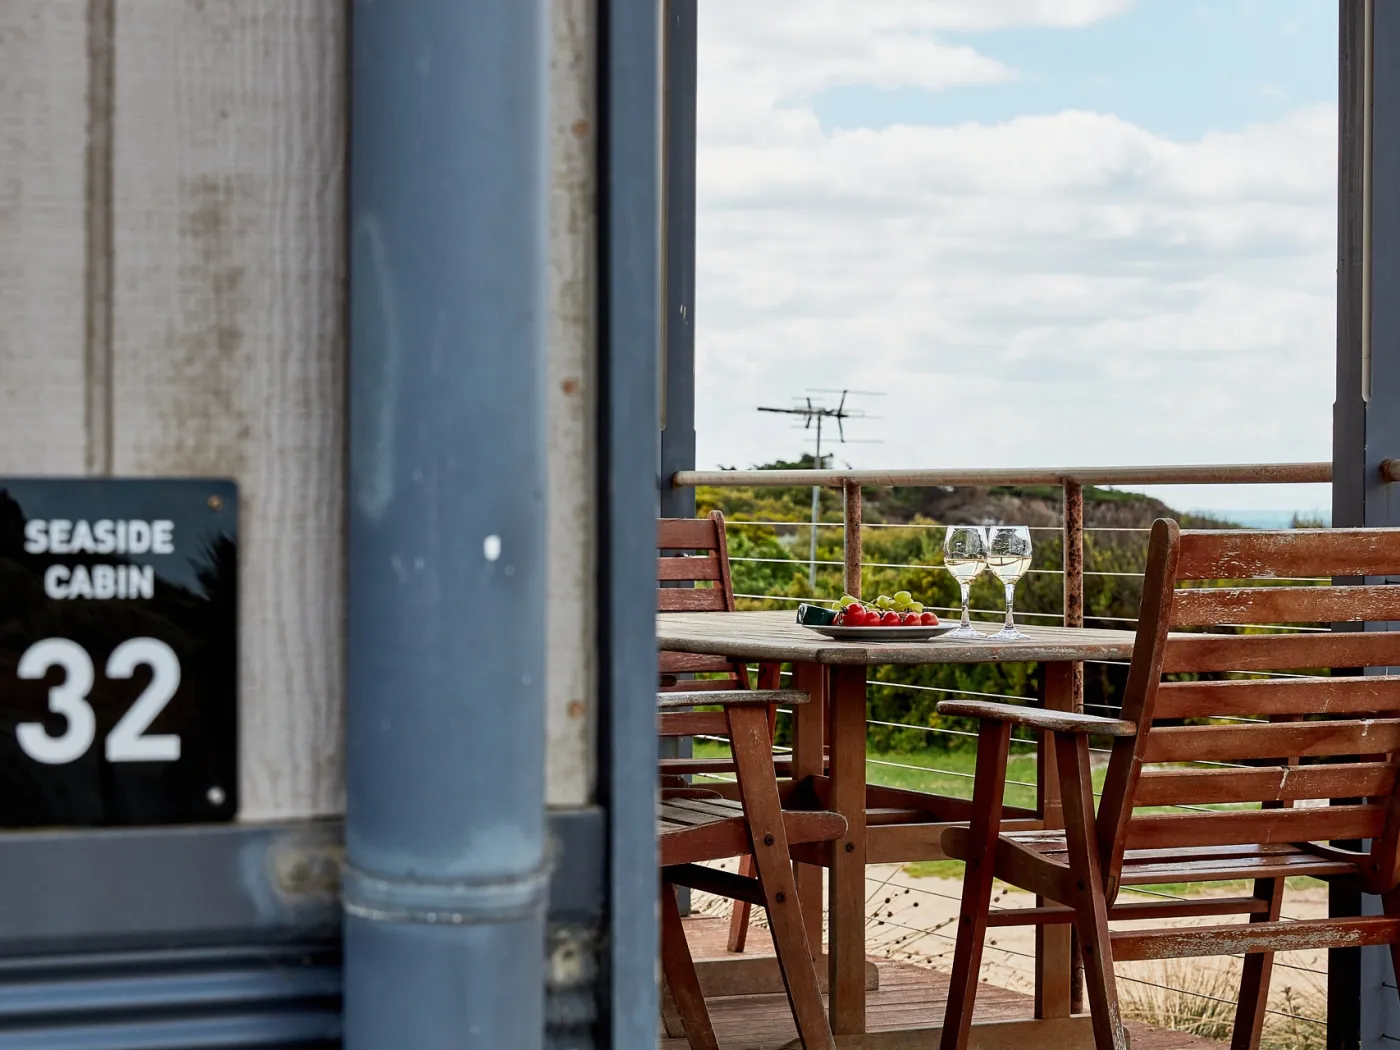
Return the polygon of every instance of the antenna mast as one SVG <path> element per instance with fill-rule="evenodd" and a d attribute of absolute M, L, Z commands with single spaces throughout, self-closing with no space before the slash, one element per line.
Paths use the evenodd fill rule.
<path fill-rule="evenodd" d="M 863 410 L 845 408 L 848 394 L 867 396 L 884 396 L 878 392 L 843 390 L 810 390 L 797 406 L 786 408 L 759 406 L 757 411 L 802 416 L 804 421 L 801 429 L 810 430 L 815 420 L 815 467 L 822 470 L 825 465 L 822 450 L 822 429 L 824 420 L 831 419 L 837 423 L 839 443 L 847 443 L 844 433 L 844 421 L 855 418 L 869 418 Z M 817 534 L 820 517 L 820 486 L 812 486 L 809 568 L 809 586 L 815 595 L 817 570 Z M 835 408 L 812 402 L 812 393 L 839 393 L 840 399 Z"/>

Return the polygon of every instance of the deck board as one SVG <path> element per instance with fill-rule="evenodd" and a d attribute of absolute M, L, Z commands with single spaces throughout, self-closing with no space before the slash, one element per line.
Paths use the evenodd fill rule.
<path fill-rule="evenodd" d="M 875 958 L 880 970 L 880 989 L 866 992 L 869 1027 L 872 1032 L 940 1025 L 946 1000 L 948 975 L 943 971 Z M 785 997 L 772 994 L 718 998 L 708 1001 L 721 1050 L 780 1050 L 797 1037 Z M 1031 1017 L 1033 1004 L 1032 996 L 985 983 L 979 987 L 975 1020 L 1009 1020 Z M 1176 1032 L 1129 1022 L 1133 1050 L 1204 1050 L 1222 1045 Z M 691 917 L 685 920 L 688 939 L 696 959 L 726 956 L 727 921 L 718 917 Z M 765 928 L 755 925 L 750 928 L 747 953 L 772 953 L 771 943 Z M 662 1037 L 659 1050 L 689 1050 L 685 1039 Z"/>

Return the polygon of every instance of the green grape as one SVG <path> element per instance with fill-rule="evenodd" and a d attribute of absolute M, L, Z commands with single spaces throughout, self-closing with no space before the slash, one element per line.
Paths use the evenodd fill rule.
<path fill-rule="evenodd" d="M 918 602 L 909 603 L 908 611 L 917 614 L 922 614 L 924 607 L 922 603 Z"/>
<path fill-rule="evenodd" d="M 897 605 L 907 605 L 912 602 L 912 594 L 906 590 L 901 590 L 894 595 L 894 600 Z"/>
<path fill-rule="evenodd" d="M 838 603 L 840 607 L 844 608 L 852 604 L 861 604 L 859 600 L 849 594 L 843 594 Z"/>
<path fill-rule="evenodd" d="M 892 610 L 894 606 L 894 601 L 890 596 L 882 594 L 876 598 L 875 605 L 882 610 Z"/>

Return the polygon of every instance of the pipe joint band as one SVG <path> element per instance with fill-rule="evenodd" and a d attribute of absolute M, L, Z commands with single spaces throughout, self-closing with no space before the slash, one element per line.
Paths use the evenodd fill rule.
<path fill-rule="evenodd" d="M 342 903 L 347 915 L 371 921 L 452 925 L 465 925 L 517 921 L 542 917 L 547 904 L 550 881 L 550 866 L 547 861 L 532 871 L 479 880 L 427 881 L 410 878 L 390 878 L 368 873 L 347 865 L 342 876 Z"/>

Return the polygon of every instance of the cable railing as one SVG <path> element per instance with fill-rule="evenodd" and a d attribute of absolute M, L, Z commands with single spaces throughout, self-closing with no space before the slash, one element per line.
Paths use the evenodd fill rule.
<path fill-rule="evenodd" d="M 839 490 L 843 496 L 841 521 L 791 521 L 764 516 L 726 521 L 731 529 L 770 529 L 779 537 L 806 529 L 842 534 L 842 558 L 769 557 L 730 553 L 731 564 L 763 567 L 791 565 L 796 579 L 838 569 L 843 591 L 861 597 L 865 572 L 905 572 L 939 568 L 940 562 L 865 560 L 863 530 L 943 530 L 947 526 L 930 522 L 862 522 L 862 490 L 867 487 L 1047 485 L 1061 489 L 1061 524 L 1028 526 L 1034 534 L 1060 536 L 1060 565 L 1035 565 L 1029 575 L 1063 578 L 1061 610 L 1016 609 L 1016 618 L 1078 628 L 1094 625 L 1132 630 L 1137 617 L 1086 611 L 1086 580 L 1141 580 L 1143 571 L 1086 566 L 1086 536 L 1146 536 L 1150 528 L 1130 525 L 1084 525 L 1084 485 L 1184 485 L 1312 484 L 1331 482 L 1330 462 L 1295 463 L 1009 470 L 811 470 L 685 471 L 673 476 L 676 487 L 779 487 L 812 486 Z M 920 777 L 943 793 L 969 797 L 975 774 L 948 759 L 910 760 L 906 753 L 872 751 L 866 761 L 872 783 L 897 774 L 905 785 Z M 943 921 L 929 930 L 906 924 L 912 919 L 903 917 L 872 917 L 870 923 L 889 934 L 871 937 L 869 949 L 892 958 L 934 964 L 933 952 L 909 950 L 905 946 L 931 936 L 952 945 Z M 868 678 L 867 691 L 874 689 L 1038 703 L 1038 698 L 1014 693 Z M 866 726 L 884 732 L 912 731 L 932 741 L 963 747 L 978 734 L 953 726 L 923 724 L 870 715 Z M 1119 978 L 1137 985 L 1221 1003 L 1230 1002 L 1198 990 L 1153 981 L 1131 965 Z M 774 594 L 754 590 L 735 593 L 738 598 L 772 605 L 824 600 L 818 593 Z M 1105 714 L 1119 714 L 1115 705 L 1085 700 L 1083 671 L 1073 675 L 1073 705 Z M 1022 736 L 1013 736 L 1013 761 L 1039 763 L 1040 741 Z M 1321 1026 L 1325 1021 L 1294 1009 L 1290 999 L 1286 1005 L 1270 1001 L 1269 1015 Z M 1277 968 L 1326 980 L 1326 965 L 1308 965 L 1279 958 Z M 1163 887 L 1133 887 L 1130 892 L 1152 898 L 1185 899 Z M 902 890 L 958 903 L 957 895 L 919 886 L 903 886 Z M 1007 788 L 1034 793 L 1041 786 L 1034 782 L 1008 773 Z M 1248 625 L 1251 630 L 1326 631 L 1326 626 Z M 878 898 L 900 866 L 878 878 L 873 872 L 867 885 Z M 1278 672 L 1223 672 L 1227 677 L 1286 678 L 1305 676 Z M 1003 617 L 1002 610 L 974 606 L 968 611 L 982 623 Z M 1093 660 L 1084 664 L 1126 670 L 1127 660 Z M 1271 581 L 1299 585 L 1331 583 L 1318 577 Z M 926 607 L 940 614 L 959 614 L 962 608 L 929 603 Z M 1096 762 L 1105 763 L 1110 749 L 1090 746 Z M 1034 957 L 997 945 L 1005 959 Z M 1242 763 L 1204 762 L 1221 768 L 1239 768 Z M 1181 805 L 1161 808 L 1196 811 L 1204 807 Z M 939 743 L 926 753 L 938 755 Z M 1228 630 L 1246 625 L 1219 625 Z"/>

